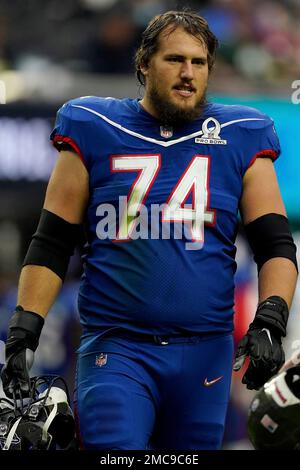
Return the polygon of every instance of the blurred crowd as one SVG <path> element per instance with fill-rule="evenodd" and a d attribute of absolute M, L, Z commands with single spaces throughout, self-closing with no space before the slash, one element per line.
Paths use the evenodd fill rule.
<path fill-rule="evenodd" d="M 226 78 L 235 77 L 272 85 L 291 79 L 300 78 L 300 0 L 201 0 L 195 1 L 151 0 L 63 0 L 46 0 L 42 2 L 35 0 L 0 0 L 0 72 L 4 70 L 43 70 L 53 65 L 77 72 L 86 72 L 106 74 L 123 74 L 132 73 L 133 69 L 132 57 L 140 38 L 140 34 L 148 22 L 154 15 L 170 9 L 189 7 L 198 12 L 206 18 L 220 41 L 220 47 L 218 59 L 218 75 Z"/>

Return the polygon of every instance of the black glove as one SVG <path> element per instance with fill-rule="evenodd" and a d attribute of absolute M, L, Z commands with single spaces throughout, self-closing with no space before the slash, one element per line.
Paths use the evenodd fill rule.
<path fill-rule="evenodd" d="M 33 362 L 33 354 L 38 345 L 40 335 L 44 322 L 44 318 L 33 312 L 24 311 L 22 307 L 18 306 L 11 319 L 9 325 L 8 336 L 5 349 L 6 357 L 6 361 L 1 373 L 1 377 L 3 385 L 3 389 L 8 398 L 12 398 L 14 393 L 20 394 L 24 397 L 28 396 L 30 389 L 30 385 L 29 370 Z"/>
<path fill-rule="evenodd" d="M 242 383 L 246 384 L 248 389 L 254 389 L 258 390 L 263 384 L 279 371 L 284 362 L 285 357 L 281 342 L 281 337 L 286 335 L 286 328 L 289 312 L 286 302 L 280 296 L 271 296 L 258 305 L 254 320 L 250 325 L 246 334 L 239 344 L 237 350 L 233 369 L 236 371 L 240 369 L 244 363 L 247 356 L 250 358 L 250 363 L 242 379 Z"/>

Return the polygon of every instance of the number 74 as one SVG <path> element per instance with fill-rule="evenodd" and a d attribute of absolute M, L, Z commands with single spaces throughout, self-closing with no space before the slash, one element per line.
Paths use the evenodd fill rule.
<path fill-rule="evenodd" d="M 173 189 L 162 209 L 162 222 L 177 222 L 190 224 L 191 228 L 193 241 L 203 242 L 204 238 L 204 223 L 214 224 L 215 214 L 214 210 L 208 210 L 209 198 L 209 180 L 210 160 L 209 156 L 195 155 Z M 135 224 L 135 219 L 138 215 L 159 172 L 161 164 L 161 156 L 158 154 L 154 155 L 113 155 L 111 158 L 111 172 L 117 172 L 121 171 L 126 172 L 132 171 L 139 172 L 130 189 L 127 199 L 127 213 L 122 215 L 116 241 L 123 241 L 130 240 L 130 236 Z M 185 207 L 185 203 L 191 193 L 192 195 L 192 204 Z"/>

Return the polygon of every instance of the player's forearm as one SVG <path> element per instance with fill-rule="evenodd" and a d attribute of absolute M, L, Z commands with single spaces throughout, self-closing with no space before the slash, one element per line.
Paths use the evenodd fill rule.
<path fill-rule="evenodd" d="M 22 306 L 25 310 L 37 313 L 45 317 L 53 304 L 62 286 L 62 279 L 49 269 L 43 266 L 27 265 L 22 269 L 19 282 L 18 295 L 17 304 Z"/>
<path fill-rule="evenodd" d="M 297 279 L 297 272 L 293 262 L 286 258 L 273 258 L 264 263 L 260 271 L 259 278 L 259 302 L 260 302 L 273 295 L 281 296 L 287 303 L 289 307 L 291 306 Z"/>

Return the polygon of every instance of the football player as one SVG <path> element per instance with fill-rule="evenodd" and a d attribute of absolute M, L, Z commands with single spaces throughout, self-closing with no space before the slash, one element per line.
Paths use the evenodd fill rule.
<path fill-rule="evenodd" d="M 169 11 L 154 18 L 144 32 L 135 59 L 137 77 L 146 90 L 142 99 L 118 99 L 89 96 L 69 101 L 59 110 L 51 138 L 60 155 L 50 180 L 39 224 L 26 256 L 19 283 L 18 305 L 10 323 L 6 349 L 6 364 L 2 373 L 4 389 L 8 396 L 17 388 L 25 395 L 28 385 L 26 353 L 36 350 L 45 317 L 59 291 L 82 224 L 86 230 L 88 244 L 79 296 L 79 310 L 83 330 L 78 355 L 75 397 L 82 447 L 88 449 L 220 449 L 230 389 L 233 351 L 232 332 L 236 238 L 239 208 L 259 270 L 259 305 L 253 321 L 239 348 L 235 368 L 239 368 L 247 355 L 252 359 L 243 380 L 251 388 L 260 387 L 285 361 L 280 339 L 284 336 L 297 275 L 295 249 L 273 165 L 280 152 L 279 142 L 271 119 L 257 110 L 241 106 L 227 106 L 206 102 L 206 89 L 213 66 L 218 42 L 205 20 L 197 14 L 185 11 Z"/>

